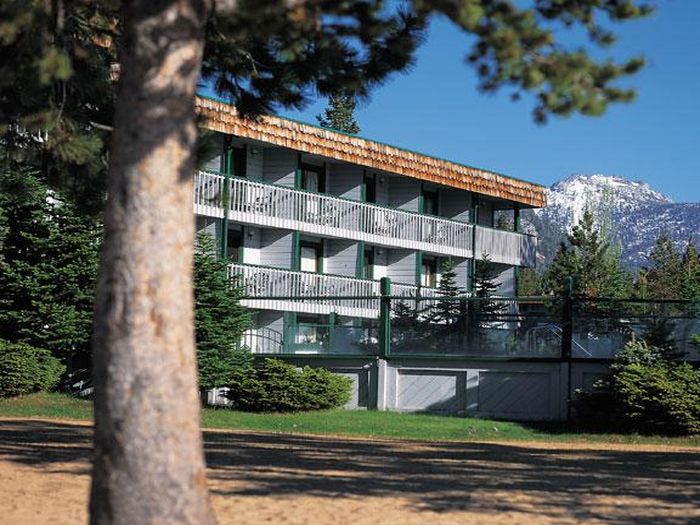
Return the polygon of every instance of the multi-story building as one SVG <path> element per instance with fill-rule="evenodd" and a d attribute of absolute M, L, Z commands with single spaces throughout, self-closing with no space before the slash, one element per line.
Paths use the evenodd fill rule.
<path fill-rule="evenodd" d="M 245 304 L 256 311 L 247 344 L 254 352 L 314 356 L 362 354 L 361 343 L 367 342 L 366 327 L 378 318 L 379 301 L 365 299 L 379 294 L 379 279 L 391 278 L 391 295 L 430 297 L 439 283 L 441 262 L 450 257 L 455 262 L 459 285 L 468 291 L 473 283 L 474 261 L 487 257 L 500 268 L 499 295 L 515 295 L 518 269 L 534 265 L 537 239 L 520 231 L 520 209 L 545 206 L 544 187 L 486 170 L 444 160 L 359 137 L 277 117 L 263 117 L 257 120 L 240 119 L 231 106 L 199 97 L 197 107 L 203 126 L 212 132 L 217 151 L 195 176 L 194 210 L 198 230 L 213 233 L 230 261 L 231 275 L 239 275 L 248 295 Z M 507 214 L 512 231 L 494 228 L 496 214 Z"/>

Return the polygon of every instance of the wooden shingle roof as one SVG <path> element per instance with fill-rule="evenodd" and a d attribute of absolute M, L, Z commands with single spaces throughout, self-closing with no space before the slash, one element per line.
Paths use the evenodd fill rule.
<path fill-rule="evenodd" d="M 365 167 L 415 178 L 520 203 L 530 207 L 542 207 L 546 205 L 546 195 L 544 186 L 513 178 L 486 170 L 452 162 L 359 137 L 275 116 L 264 116 L 254 120 L 241 118 L 233 106 L 211 99 L 196 97 L 196 108 L 203 126 L 214 131 L 251 139 L 306 153 L 344 161 Z"/>

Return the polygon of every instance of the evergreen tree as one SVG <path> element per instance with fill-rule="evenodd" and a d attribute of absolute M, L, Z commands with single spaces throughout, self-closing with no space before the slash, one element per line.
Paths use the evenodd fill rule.
<path fill-rule="evenodd" d="M 536 296 L 542 294 L 539 274 L 533 268 L 521 268 L 519 274 L 517 284 L 517 295 L 520 297 Z"/>
<path fill-rule="evenodd" d="M 638 294 L 643 298 L 656 299 L 678 299 L 682 297 L 684 288 L 682 255 L 678 253 L 669 236 L 664 233 L 657 239 L 654 247 L 648 257 L 649 265 L 641 270 L 637 285 Z"/>
<path fill-rule="evenodd" d="M 474 284 L 474 296 L 477 300 L 473 304 L 478 315 L 492 315 L 500 313 L 504 310 L 504 305 L 498 301 L 488 300 L 495 295 L 499 285 L 497 280 L 501 272 L 496 265 L 490 260 L 490 256 L 484 252 L 481 260 L 476 261 L 475 267 Z"/>
<path fill-rule="evenodd" d="M 354 115 L 356 106 L 356 100 L 352 95 L 344 94 L 337 94 L 329 96 L 328 106 L 323 113 L 316 116 L 318 123 L 323 127 L 330 128 L 335 130 L 353 134 L 358 134 L 360 129 Z"/>
<path fill-rule="evenodd" d="M 545 292 L 564 296 L 567 292 L 567 279 L 570 275 L 574 280 L 574 293 L 585 297 L 620 298 L 629 296 L 631 284 L 631 277 L 621 266 L 619 258 L 619 250 L 613 246 L 611 240 L 595 225 L 591 211 L 586 210 L 583 216 L 567 236 L 568 243 L 562 243 L 551 264 L 543 276 L 542 285 Z"/>
<path fill-rule="evenodd" d="M 101 224 L 93 218 L 80 215 L 69 198 L 48 189 L 35 169 L 26 168 L 0 171 L 0 215 L 4 216 L 5 236 L 0 242 L 0 331 L 5 339 L 51 350 L 58 357 L 75 366 L 85 366 L 88 360 L 94 295 L 101 230 Z"/>
<path fill-rule="evenodd" d="M 440 278 L 437 289 L 437 301 L 427 309 L 426 316 L 429 322 L 444 324 L 453 324 L 459 319 L 461 307 L 459 301 L 452 299 L 465 293 L 463 289 L 458 286 L 457 281 L 457 274 L 455 270 L 455 262 L 451 257 L 442 262 L 441 267 Z"/>
<path fill-rule="evenodd" d="M 507 217 L 505 213 L 499 213 L 497 217 L 496 229 L 507 231 L 513 231 L 513 221 Z"/>
<path fill-rule="evenodd" d="M 700 253 L 692 239 L 689 239 L 682 260 L 683 275 L 682 280 L 683 285 L 682 290 L 682 299 L 696 302 L 700 302 Z"/>
<path fill-rule="evenodd" d="M 195 316 L 195 332 L 200 388 L 206 390 L 223 386 L 230 380 L 231 374 L 234 370 L 251 364 L 252 358 L 249 351 L 241 347 L 241 338 L 244 332 L 250 325 L 250 312 L 239 304 L 244 291 L 229 280 L 226 261 L 216 255 L 215 241 L 210 234 L 200 234 L 197 239 L 194 262 Z"/>

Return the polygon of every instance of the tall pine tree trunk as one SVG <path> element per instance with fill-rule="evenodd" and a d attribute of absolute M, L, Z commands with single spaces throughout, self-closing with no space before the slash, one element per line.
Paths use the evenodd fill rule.
<path fill-rule="evenodd" d="M 205 24 L 209 9 L 209 0 L 145 0 L 126 2 L 125 13 L 126 46 L 121 57 L 122 72 L 116 110 L 105 217 L 106 234 L 99 275 L 94 328 L 95 430 L 95 458 L 90 508 L 91 524 L 214 524 L 208 498 L 201 439 L 193 329 L 192 265 L 193 231 L 191 180 L 196 129 L 193 103 L 202 57 Z"/>

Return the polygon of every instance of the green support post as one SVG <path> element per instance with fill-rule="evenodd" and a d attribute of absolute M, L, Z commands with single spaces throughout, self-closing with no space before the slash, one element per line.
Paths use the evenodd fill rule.
<path fill-rule="evenodd" d="M 478 194 L 472 194 L 472 214 L 471 218 L 473 226 L 472 231 L 472 247 L 473 255 L 470 264 L 470 279 L 469 288 L 473 294 L 476 290 L 476 285 L 475 281 L 476 275 L 477 248 L 476 243 L 476 227 L 479 221 L 479 198 Z"/>
<path fill-rule="evenodd" d="M 379 345 L 379 358 L 385 358 L 390 354 L 391 340 L 391 279 L 387 277 L 380 278 L 380 322 Z"/>
<path fill-rule="evenodd" d="M 291 270 L 295 271 L 299 271 L 301 265 L 300 242 L 300 233 L 297 231 L 293 231 L 292 236 L 292 243 L 291 266 Z"/>
<path fill-rule="evenodd" d="M 357 244 L 356 273 L 356 278 L 366 278 L 364 274 L 364 262 L 365 242 L 361 240 Z"/>
<path fill-rule="evenodd" d="M 566 288 L 562 311 L 562 346 L 561 348 L 562 358 L 567 364 L 567 404 L 566 409 L 567 417 L 567 421 L 570 420 L 572 399 L 571 393 L 572 377 L 572 358 L 573 336 L 573 311 L 574 289 L 574 276 L 568 276 L 566 280 Z"/>
<path fill-rule="evenodd" d="M 335 329 L 337 322 L 337 317 L 338 317 L 336 312 L 331 312 L 329 315 L 329 331 L 328 340 L 329 352 L 333 353 L 335 334 Z"/>
<path fill-rule="evenodd" d="M 222 259 L 228 260 L 228 230 L 229 220 L 230 198 L 230 183 L 233 158 L 233 149 L 230 136 L 226 136 L 224 140 L 224 171 L 223 208 L 224 212 L 222 222 L 221 244 L 220 251 Z"/>
<path fill-rule="evenodd" d="M 513 226 L 514 228 L 514 232 L 519 233 L 522 231 L 522 227 L 520 213 L 520 207 L 519 203 L 513 203 L 514 209 L 514 222 Z M 514 269 L 514 282 L 515 294 L 517 297 L 518 293 L 521 267 L 517 265 Z"/>

